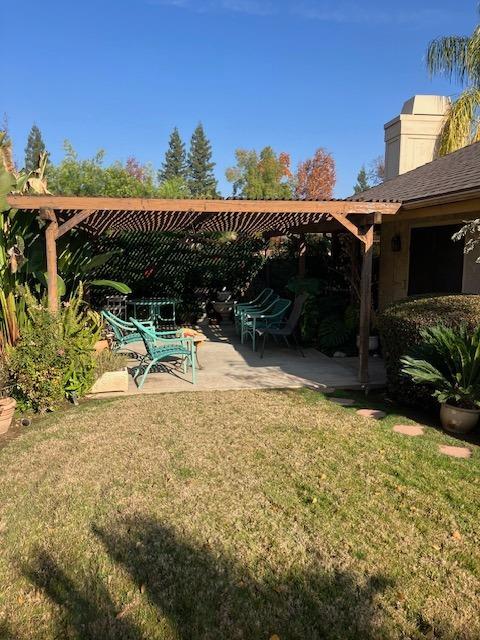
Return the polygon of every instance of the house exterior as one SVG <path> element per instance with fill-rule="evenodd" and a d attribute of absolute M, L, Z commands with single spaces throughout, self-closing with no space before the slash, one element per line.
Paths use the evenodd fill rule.
<path fill-rule="evenodd" d="M 464 241 L 453 242 L 452 236 L 466 221 L 480 217 L 480 141 L 446 156 L 434 159 L 436 146 L 448 100 L 440 96 L 416 96 L 405 103 L 401 115 L 385 125 L 386 152 L 385 157 L 385 182 L 351 198 L 363 200 L 398 200 L 403 204 L 396 216 L 383 216 L 380 233 L 379 307 L 383 308 L 387 304 L 410 295 L 436 293 L 480 293 L 480 265 L 476 262 L 480 255 L 480 249 L 464 254 Z"/>

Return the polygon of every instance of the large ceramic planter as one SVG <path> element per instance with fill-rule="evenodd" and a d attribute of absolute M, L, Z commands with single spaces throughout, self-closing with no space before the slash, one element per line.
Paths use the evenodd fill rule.
<path fill-rule="evenodd" d="M 478 422 L 480 414 L 480 409 L 465 409 L 452 406 L 448 404 L 441 404 L 440 417 L 443 428 L 448 432 L 460 434 L 465 434 L 474 429 Z"/>
<path fill-rule="evenodd" d="M 0 434 L 6 433 L 10 426 L 12 421 L 16 406 L 16 401 L 10 397 L 5 398 L 0 398 Z"/>
<path fill-rule="evenodd" d="M 368 345 L 369 352 L 377 351 L 379 348 L 379 337 L 376 335 L 370 335 L 369 338 L 369 347 Z M 357 336 L 357 340 L 356 344 L 358 349 L 360 346 L 360 336 Z"/>
<path fill-rule="evenodd" d="M 126 368 L 122 370 L 106 372 L 99 377 L 94 384 L 90 392 L 94 394 L 103 393 L 124 392 L 128 392 L 128 372 Z"/>

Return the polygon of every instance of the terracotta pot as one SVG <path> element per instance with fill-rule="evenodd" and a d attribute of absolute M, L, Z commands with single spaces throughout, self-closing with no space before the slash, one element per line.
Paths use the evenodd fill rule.
<path fill-rule="evenodd" d="M 6 433 L 10 426 L 12 421 L 16 406 L 16 401 L 10 397 L 0 398 L 0 434 Z"/>
<path fill-rule="evenodd" d="M 478 422 L 480 414 L 480 409 L 466 409 L 453 406 L 445 403 L 441 405 L 440 413 L 440 417 L 443 428 L 447 431 L 452 433 L 463 434 L 467 433 L 474 429 Z"/>
<path fill-rule="evenodd" d="M 97 354 L 109 348 L 109 341 L 105 339 L 106 340 L 100 340 L 96 342 L 94 347 Z"/>

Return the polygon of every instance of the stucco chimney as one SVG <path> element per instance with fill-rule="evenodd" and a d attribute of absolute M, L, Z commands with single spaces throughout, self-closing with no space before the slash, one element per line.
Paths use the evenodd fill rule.
<path fill-rule="evenodd" d="M 447 110 L 450 104 L 450 99 L 444 96 L 426 95 L 416 95 L 404 103 L 401 114 L 392 120 L 385 124 L 385 181 L 429 162 L 434 158 L 436 147 Z"/>

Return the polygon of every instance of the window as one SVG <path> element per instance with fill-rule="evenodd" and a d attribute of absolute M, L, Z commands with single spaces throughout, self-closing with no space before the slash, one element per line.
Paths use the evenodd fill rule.
<path fill-rule="evenodd" d="M 453 242 L 452 235 L 460 229 L 461 225 L 447 225 L 416 228 L 411 229 L 408 295 L 435 293 L 461 293 L 462 287 L 464 255 L 464 242 Z"/>

